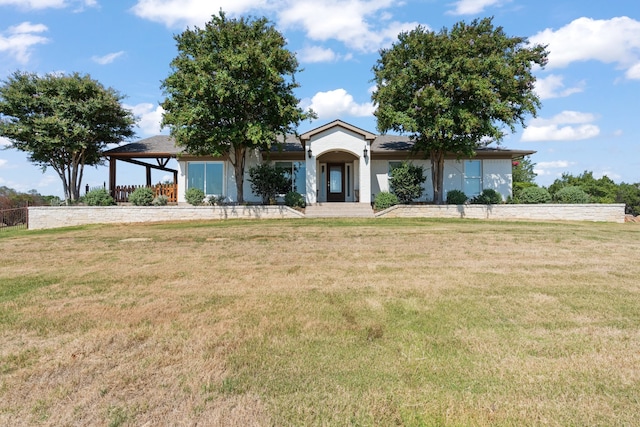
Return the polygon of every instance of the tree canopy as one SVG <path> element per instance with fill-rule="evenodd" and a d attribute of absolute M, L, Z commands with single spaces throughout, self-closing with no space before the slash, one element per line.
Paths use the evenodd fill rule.
<path fill-rule="evenodd" d="M 29 160 L 44 169 L 52 167 L 63 182 L 65 198 L 69 201 L 78 200 L 85 165 L 93 166 L 103 163 L 102 152 L 109 144 L 120 143 L 124 139 L 134 135 L 132 128 L 135 121 L 132 113 L 119 104 L 123 97 L 113 89 L 105 87 L 89 76 L 76 73 L 70 75 L 48 74 L 44 76 L 18 71 L 11 75 L 0 87 L 0 135 L 8 138 L 11 142 L 10 147 L 29 153 Z"/>
<path fill-rule="evenodd" d="M 293 90 L 299 86 L 295 80 L 295 74 L 298 70 L 298 63 L 294 54 L 285 48 L 286 40 L 266 18 L 254 19 L 229 19 L 221 12 L 201 28 L 188 29 L 176 36 L 178 55 L 171 63 L 172 72 L 162 85 L 167 99 L 161 104 L 164 109 L 163 124 L 168 126 L 177 144 L 190 154 L 220 156 L 228 156 L 234 168 L 238 202 L 243 202 L 243 189 L 244 171 L 247 149 L 269 149 L 277 140 L 277 135 L 293 132 L 301 121 L 310 115 L 298 107 L 299 100 L 294 96 Z"/>
<path fill-rule="evenodd" d="M 555 180 L 549 187 L 549 191 L 553 196 L 566 187 L 578 187 L 588 194 L 592 203 L 625 203 L 625 211 L 627 214 L 640 215 L 640 183 L 630 184 L 624 182 L 617 184 L 606 175 L 596 179 L 592 171 L 585 171 L 581 174 L 576 176 L 568 173 L 563 173 L 561 178 Z"/>
<path fill-rule="evenodd" d="M 408 133 L 415 142 L 414 150 L 426 152 L 430 156 L 435 203 L 443 203 L 443 175 L 445 154 L 452 153 L 459 157 L 473 157 L 476 149 L 502 139 L 505 125 L 513 131 L 518 123 L 523 126 L 527 114 L 535 115 L 540 105 L 539 99 L 533 91 L 535 80 L 531 70 L 534 65 L 544 66 L 548 58 L 544 45 L 529 47 L 526 38 L 507 36 L 501 27 L 494 27 L 491 17 L 469 23 L 459 22 L 450 31 L 445 28 L 437 33 L 420 26 L 411 31 L 401 33 L 391 48 L 380 50 L 380 57 L 373 68 L 376 88 L 371 97 L 377 107 L 375 112 L 378 122 L 378 130 L 382 132 L 393 131 Z"/>

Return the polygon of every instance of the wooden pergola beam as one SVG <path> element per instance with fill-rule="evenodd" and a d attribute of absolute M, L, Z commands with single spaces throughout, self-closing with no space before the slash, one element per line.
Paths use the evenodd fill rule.
<path fill-rule="evenodd" d="M 156 157 L 157 165 L 152 164 L 133 159 L 113 156 L 109 156 L 109 189 L 112 194 L 116 186 L 116 160 L 117 160 L 145 167 L 146 169 L 146 185 L 151 187 L 151 169 L 159 170 L 173 173 L 173 178 L 174 184 L 177 184 L 178 176 L 178 171 L 174 169 L 168 168 L 166 166 L 171 159 L 171 157 Z"/>

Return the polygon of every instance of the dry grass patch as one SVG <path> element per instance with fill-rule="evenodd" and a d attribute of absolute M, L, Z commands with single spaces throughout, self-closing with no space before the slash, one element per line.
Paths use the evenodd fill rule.
<path fill-rule="evenodd" d="M 640 229 L 625 224 L 546 224 L 413 220 L 336 221 L 277 221 L 101 226 L 0 236 L 1 253 L 10 255 L 0 274 L 0 425 L 384 425 L 635 425 L 640 421 L 640 285 Z"/>

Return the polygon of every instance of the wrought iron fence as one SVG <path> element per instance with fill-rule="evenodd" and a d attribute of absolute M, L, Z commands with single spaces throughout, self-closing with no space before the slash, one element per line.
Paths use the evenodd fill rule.
<path fill-rule="evenodd" d="M 21 208 L 16 208 L 0 210 L 0 232 L 9 230 L 22 229 L 28 229 L 28 207 L 23 207 Z"/>

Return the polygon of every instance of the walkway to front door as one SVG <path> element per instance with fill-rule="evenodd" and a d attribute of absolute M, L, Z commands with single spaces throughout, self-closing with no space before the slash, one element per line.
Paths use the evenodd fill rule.
<path fill-rule="evenodd" d="M 331 163 L 327 165 L 328 170 L 326 186 L 327 184 L 327 202 L 345 202 L 345 184 L 344 171 L 345 167 L 344 163 Z"/>

